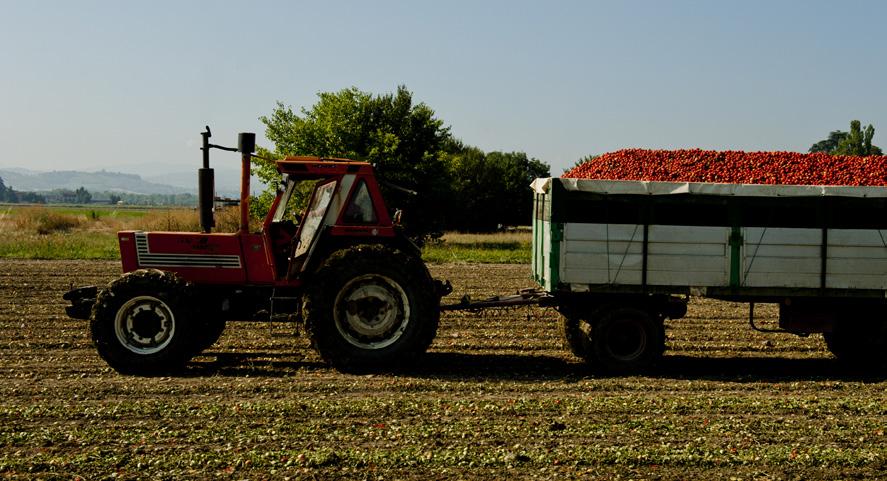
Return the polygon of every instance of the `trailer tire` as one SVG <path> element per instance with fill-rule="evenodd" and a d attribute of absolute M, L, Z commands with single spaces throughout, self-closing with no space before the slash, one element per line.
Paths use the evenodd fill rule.
<path fill-rule="evenodd" d="M 582 331 L 581 327 L 582 319 L 572 316 L 562 315 L 561 324 L 564 342 L 572 354 L 588 361 L 592 361 L 589 358 L 591 351 L 588 341 L 588 336 Z"/>
<path fill-rule="evenodd" d="M 841 363 L 853 368 L 872 369 L 882 369 L 887 367 L 887 323 L 882 322 L 869 327 L 859 326 L 855 329 L 848 329 L 839 327 L 833 332 L 828 332 L 823 334 L 828 349 Z"/>
<path fill-rule="evenodd" d="M 616 372 L 638 372 L 652 367 L 662 356 L 664 349 L 664 325 L 647 311 L 629 307 L 618 307 L 600 313 L 592 323 L 591 344 L 595 363 L 606 370 Z"/>
<path fill-rule="evenodd" d="M 420 259 L 381 245 L 360 245 L 334 252 L 327 258 L 308 282 L 303 307 L 305 322 L 312 344 L 327 362 L 342 371 L 364 371 L 395 368 L 409 366 L 412 360 L 427 350 L 436 334 L 439 320 L 439 298 L 435 292 L 433 281 L 427 269 Z"/>
<path fill-rule="evenodd" d="M 100 356 L 114 369 L 122 374 L 145 375 L 161 375 L 180 371 L 193 354 L 194 339 L 193 316 L 187 296 L 187 284 L 173 273 L 152 269 L 142 269 L 128 273 L 112 282 L 99 293 L 91 313 L 90 329 L 93 342 Z"/>

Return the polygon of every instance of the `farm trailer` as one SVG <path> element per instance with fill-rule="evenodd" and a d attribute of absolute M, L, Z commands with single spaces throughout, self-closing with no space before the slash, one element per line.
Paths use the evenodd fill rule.
<path fill-rule="evenodd" d="M 532 271 L 535 279 L 551 297 L 546 301 L 562 312 L 565 339 L 574 354 L 612 370 L 635 370 L 653 365 L 664 351 L 664 318 L 682 318 L 690 295 L 749 303 L 749 320 L 754 328 L 754 303 L 778 303 L 780 332 L 799 334 L 822 333 L 829 349 L 841 360 L 860 365 L 883 366 L 887 357 L 887 187 L 756 185 L 589 180 L 550 178 L 533 182 L 534 202 Z"/>

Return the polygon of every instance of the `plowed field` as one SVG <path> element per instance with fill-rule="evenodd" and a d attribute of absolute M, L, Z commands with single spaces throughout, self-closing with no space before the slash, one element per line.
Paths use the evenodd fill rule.
<path fill-rule="evenodd" d="M 108 369 L 91 347 L 86 323 L 65 318 L 61 294 L 73 284 L 105 284 L 120 272 L 116 262 L 0 261 L 0 477 L 31 479 L 117 478 L 344 479 L 509 479 L 513 478 L 798 479 L 881 478 L 887 473 L 887 384 L 882 377 L 860 376 L 840 370 L 816 335 L 808 338 L 756 333 L 748 328 L 746 306 L 694 299 L 686 319 L 667 322 L 668 348 L 662 367 L 650 376 L 610 377 L 589 370 L 561 346 L 557 313 L 542 309 L 446 314 L 431 352 L 418 364 L 400 375 L 346 375 L 327 368 L 289 324 L 232 324 L 217 345 L 190 365 L 186 376 L 168 378 L 123 377 Z M 476 298 L 509 292 L 531 284 L 526 265 L 436 265 L 431 268 L 436 277 L 451 279 L 458 295 L 468 293 Z M 774 310 L 758 309 L 765 325 L 774 326 Z"/>

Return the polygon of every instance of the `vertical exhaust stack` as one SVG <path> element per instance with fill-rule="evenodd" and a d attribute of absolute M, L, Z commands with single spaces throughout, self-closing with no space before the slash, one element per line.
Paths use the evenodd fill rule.
<path fill-rule="evenodd" d="M 238 150 L 242 155 L 241 192 L 240 204 L 241 210 L 241 220 L 240 231 L 243 235 L 249 233 L 249 206 L 250 184 L 250 168 L 252 155 L 255 151 L 255 133 L 240 133 L 238 136 Z"/>
<path fill-rule="evenodd" d="M 251 158 L 255 150 L 255 133 L 240 133 L 238 137 L 238 148 L 233 148 L 210 144 L 211 131 L 207 125 L 206 130 L 202 134 L 203 167 L 198 170 L 198 204 L 201 228 L 204 233 L 210 233 L 215 224 L 213 215 L 214 201 L 214 172 L 209 166 L 209 149 L 214 148 L 227 151 L 241 152 L 242 157 L 241 199 L 240 197 L 241 214 L 240 233 L 249 233 L 249 206 Z"/>
<path fill-rule="evenodd" d="M 202 137 L 202 149 L 203 166 L 198 171 L 198 205 L 200 225 L 203 233 L 210 233 L 212 229 L 215 225 L 213 213 L 214 205 L 214 173 L 213 169 L 209 167 L 209 151 L 210 147 L 209 140 L 211 136 L 211 131 L 207 125 L 206 131 L 201 133 Z"/>

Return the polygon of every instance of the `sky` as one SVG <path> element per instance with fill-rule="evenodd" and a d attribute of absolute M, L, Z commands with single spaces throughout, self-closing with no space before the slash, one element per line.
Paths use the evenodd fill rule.
<path fill-rule="evenodd" d="M 632 147 L 804 151 L 833 130 L 848 130 L 851 118 L 876 126 L 875 145 L 887 146 L 887 34 L 887 1 L 630 1 L 353 1 L 162 2 L 0 0 L 0 167 L 21 167 L 36 170 L 110 170 L 154 175 L 200 167 L 199 134 L 209 124 L 216 144 L 235 145 L 237 131 L 257 132 L 260 144 L 271 148 L 258 117 L 270 114 L 278 101 L 295 108 L 310 107 L 321 93 L 353 86 L 374 93 L 388 93 L 403 85 L 435 111 L 458 139 L 486 150 L 521 151 L 549 163 L 555 176 L 583 156 Z M 237 165 L 238 154 L 213 152 L 213 166 Z"/>

